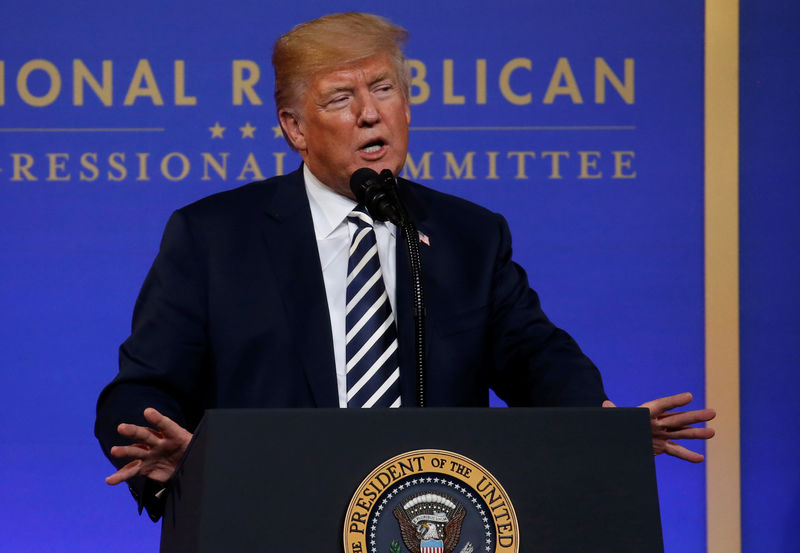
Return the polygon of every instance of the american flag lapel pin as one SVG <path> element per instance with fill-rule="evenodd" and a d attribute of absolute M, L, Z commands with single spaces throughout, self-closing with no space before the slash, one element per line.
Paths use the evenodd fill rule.
<path fill-rule="evenodd" d="M 430 247 L 431 245 L 429 236 L 422 232 L 418 230 L 419 241 L 426 245 Z"/>

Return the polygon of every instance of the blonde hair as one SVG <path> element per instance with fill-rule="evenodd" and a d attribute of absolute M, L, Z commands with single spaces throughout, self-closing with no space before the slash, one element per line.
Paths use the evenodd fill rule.
<path fill-rule="evenodd" d="M 328 15 L 298 25 L 277 39 L 273 49 L 272 62 L 275 73 L 274 97 L 278 113 L 286 109 L 291 110 L 296 106 L 312 76 L 327 69 L 348 64 L 378 54 L 388 54 L 393 64 L 403 93 L 408 99 L 409 89 L 409 79 L 402 48 L 408 37 L 406 30 L 377 15 L 362 13 L 349 12 Z"/>

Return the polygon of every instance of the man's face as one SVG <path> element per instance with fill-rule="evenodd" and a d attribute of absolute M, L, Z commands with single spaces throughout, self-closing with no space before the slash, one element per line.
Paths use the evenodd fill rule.
<path fill-rule="evenodd" d="M 283 127 L 313 174 L 338 193 L 352 197 L 349 185 L 350 174 L 362 167 L 369 167 L 378 172 L 386 168 L 397 174 L 404 165 L 407 151 L 410 110 L 390 58 L 385 55 L 377 55 L 316 75 L 307 85 L 294 116 L 285 111 L 280 114 Z"/>

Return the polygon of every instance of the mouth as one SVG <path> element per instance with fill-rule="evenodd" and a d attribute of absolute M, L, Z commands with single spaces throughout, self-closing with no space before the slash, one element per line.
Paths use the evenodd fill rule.
<path fill-rule="evenodd" d="M 358 151 L 363 155 L 361 156 L 371 159 L 375 159 L 381 156 L 387 149 L 387 143 L 382 139 L 378 138 L 370 141 L 361 146 Z"/>

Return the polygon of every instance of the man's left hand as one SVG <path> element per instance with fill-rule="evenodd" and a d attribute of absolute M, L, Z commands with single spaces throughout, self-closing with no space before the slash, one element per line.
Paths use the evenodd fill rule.
<path fill-rule="evenodd" d="M 692 451 L 674 442 L 677 439 L 709 439 L 715 435 L 713 428 L 699 427 L 694 427 L 690 425 L 710 421 L 717 415 L 713 409 L 705 409 L 681 412 L 670 412 L 671 410 L 689 404 L 692 399 L 692 394 L 688 392 L 656 399 L 645 403 L 640 406 L 648 408 L 650 412 L 654 456 L 664 453 L 695 463 L 703 462 L 704 458 L 702 454 Z M 611 401 L 606 400 L 602 407 L 617 407 Z"/>

